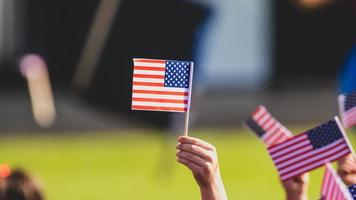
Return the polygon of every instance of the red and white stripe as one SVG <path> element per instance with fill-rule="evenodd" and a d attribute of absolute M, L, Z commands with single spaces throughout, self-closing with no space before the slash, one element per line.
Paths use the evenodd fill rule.
<path fill-rule="evenodd" d="M 356 125 L 356 107 L 353 107 L 353 108 L 343 113 L 342 120 L 345 127 L 345 128 L 349 128 Z"/>
<path fill-rule="evenodd" d="M 257 124 L 265 131 L 265 133 L 262 137 L 263 142 L 268 146 L 274 145 L 282 142 L 294 136 L 293 135 L 287 128 L 286 128 L 275 119 L 267 110 L 264 106 L 260 105 L 252 115 L 252 117 Z"/>
<path fill-rule="evenodd" d="M 167 111 L 170 112 L 186 112 L 188 108 L 189 102 L 189 88 L 182 88 L 164 87 L 165 69 L 166 64 L 166 60 L 146 59 L 134 59 L 133 85 L 132 96 L 132 109 L 135 110 Z"/>
<path fill-rule="evenodd" d="M 339 111 L 342 118 L 342 122 L 344 127 L 347 129 L 351 127 L 356 126 L 356 107 L 354 107 L 351 109 L 347 111 L 345 111 L 345 99 L 346 99 L 345 95 L 339 95 L 338 99 L 339 105 Z"/>
<path fill-rule="evenodd" d="M 279 172 L 280 176 L 282 180 L 286 180 L 293 177 L 304 173 L 321 166 L 328 162 L 331 162 L 340 158 L 346 155 L 351 152 L 347 142 L 344 138 L 338 140 L 324 147 L 314 150 L 306 133 L 297 136 L 282 143 L 268 148 L 268 150 Z"/>
<path fill-rule="evenodd" d="M 321 191 L 321 199 L 324 200 L 353 200 L 353 199 L 349 191 L 335 171 L 330 163 L 326 164 L 325 169 L 322 186 Z"/>

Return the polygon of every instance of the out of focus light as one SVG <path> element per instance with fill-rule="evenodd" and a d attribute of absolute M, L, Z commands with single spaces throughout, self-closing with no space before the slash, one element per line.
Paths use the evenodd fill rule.
<path fill-rule="evenodd" d="M 309 8 L 307 9 L 311 8 L 311 9 L 320 7 L 325 6 L 335 1 L 333 0 L 294 0 L 298 5 L 304 8 Z"/>
<path fill-rule="evenodd" d="M 33 54 L 25 55 L 25 56 L 21 59 L 20 66 L 20 70 L 22 74 L 27 80 L 29 92 L 31 98 L 31 102 L 33 114 L 35 120 L 38 125 L 43 128 L 48 128 L 55 122 L 56 114 L 53 97 L 47 67 L 45 62 L 40 56 Z"/>
<path fill-rule="evenodd" d="M 11 171 L 10 167 L 6 164 L 1 164 L 0 167 L 0 179 L 8 177 L 11 173 Z"/>

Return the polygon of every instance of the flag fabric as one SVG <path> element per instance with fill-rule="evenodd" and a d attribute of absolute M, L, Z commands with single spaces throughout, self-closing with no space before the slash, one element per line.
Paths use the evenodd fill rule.
<path fill-rule="evenodd" d="M 192 84 L 193 62 L 183 61 L 162 60 L 152 59 L 133 59 L 134 63 L 133 77 L 132 104 L 132 110 L 139 110 L 162 111 L 175 112 L 185 112 L 189 109 Z"/>
<path fill-rule="evenodd" d="M 248 119 L 245 120 L 244 124 L 258 136 L 264 143 L 267 146 L 275 145 L 293 137 L 293 134 L 273 117 L 264 106 L 261 105 L 257 107 L 257 108 L 251 115 Z"/>
<path fill-rule="evenodd" d="M 351 194 L 348 189 L 337 174 L 330 163 L 326 164 L 324 174 L 321 191 L 321 200 L 353 200 Z"/>
<path fill-rule="evenodd" d="M 268 147 L 269 154 L 270 154 L 282 180 L 286 180 L 312 170 L 325 164 L 336 160 L 352 152 L 348 139 L 337 117 L 317 127 L 298 135 L 279 144 Z"/>
<path fill-rule="evenodd" d="M 354 200 L 356 200 L 356 184 L 353 185 L 348 188 L 348 189 L 350 193 Z"/>
<path fill-rule="evenodd" d="M 342 95 L 339 96 L 338 101 L 339 101 L 340 113 L 344 127 L 347 129 L 348 128 L 350 128 L 356 125 L 356 91 L 353 92 L 348 94 Z"/>

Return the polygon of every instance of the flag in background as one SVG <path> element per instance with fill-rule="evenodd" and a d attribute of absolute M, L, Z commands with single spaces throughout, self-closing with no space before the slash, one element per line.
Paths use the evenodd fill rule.
<path fill-rule="evenodd" d="M 190 99 L 192 84 L 193 62 L 165 60 L 149 59 L 133 59 L 134 63 L 133 81 L 132 100 L 132 110 L 139 110 L 161 111 L 176 112 L 185 112 L 189 109 L 190 103 Z"/>
<path fill-rule="evenodd" d="M 282 142 L 288 139 L 293 137 L 293 134 L 273 117 L 264 106 L 261 105 L 257 107 L 257 108 L 251 115 L 248 119 L 245 120 L 245 125 L 250 129 L 268 146 L 274 145 Z"/>
<path fill-rule="evenodd" d="M 279 173 L 282 180 L 286 180 L 294 177 L 319 167 L 327 163 L 338 159 L 352 152 L 352 151 L 349 145 L 348 139 L 337 117 L 317 127 L 298 135 L 279 144 L 269 147 L 268 150 Z"/>
<path fill-rule="evenodd" d="M 344 127 L 347 129 L 348 128 L 350 128 L 356 125 L 356 91 L 353 92 L 348 94 L 342 95 L 340 95 L 338 99 L 340 111 L 340 113 Z"/>
<path fill-rule="evenodd" d="M 344 184 L 333 168 L 331 164 L 329 163 L 330 164 L 326 164 L 324 174 L 321 191 L 321 199 L 324 200 L 353 200 L 351 194 L 348 189 Z"/>

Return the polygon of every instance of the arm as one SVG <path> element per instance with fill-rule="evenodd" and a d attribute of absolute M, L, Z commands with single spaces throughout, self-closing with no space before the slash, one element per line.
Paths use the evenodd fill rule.
<path fill-rule="evenodd" d="M 177 145 L 177 161 L 187 167 L 191 170 L 196 181 L 199 186 L 201 194 L 202 200 L 227 200 L 227 198 L 223 183 L 220 174 L 218 162 L 217 153 L 214 146 L 208 143 L 198 139 L 191 137 L 183 136 L 178 139 L 179 143 Z"/>
<path fill-rule="evenodd" d="M 289 200 L 307 200 L 307 191 L 309 183 L 309 174 L 303 174 L 301 175 L 285 181 L 282 181 L 282 184 L 286 194 L 286 199 Z"/>

